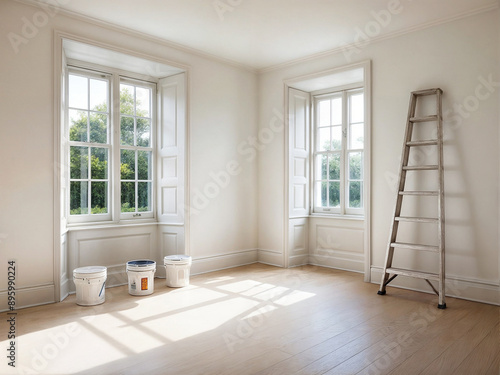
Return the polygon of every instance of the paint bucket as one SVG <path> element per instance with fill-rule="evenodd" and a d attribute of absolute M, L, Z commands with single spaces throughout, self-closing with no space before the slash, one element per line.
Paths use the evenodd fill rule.
<path fill-rule="evenodd" d="M 152 294 L 154 291 L 154 275 L 156 268 L 156 262 L 151 260 L 136 260 L 127 262 L 126 269 L 128 277 L 128 290 L 130 295 L 140 296 Z"/>
<path fill-rule="evenodd" d="M 75 269 L 73 272 L 73 279 L 76 289 L 76 304 L 84 306 L 89 306 L 101 304 L 105 301 L 105 282 L 107 278 L 107 268 L 103 266 L 89 266 Z"/>
<path fill-rule="evenodd" d="M 190 267 L 192 263 L 192 257 L 185 255 L 173 255 L 169 256 L 164 256 L 164 264 L 166 268 L 166 285 L 169 287 L 183 287 L 189 285 Z"/>

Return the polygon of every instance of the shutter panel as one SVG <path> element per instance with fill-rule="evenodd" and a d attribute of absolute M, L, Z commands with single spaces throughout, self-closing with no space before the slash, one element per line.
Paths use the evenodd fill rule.
<path fill-rule="evenodd" d="M 185 187 L 186 113 L 186 77 L 184 73 L 161 79 L 158 83 L 158 121 L 157 144 L 158 151 L 157 168 L 158 221 L 162 223 L 175 224 L 184 224 Z"/>
<path fill-rule="evenodd" d="M 310 180 L 310 114 L 310 94 L 305 92 L 291 88 L 289 88 L 289 218 L 309 215 L 309 204 L 310 194 L 309 190 Z"/>

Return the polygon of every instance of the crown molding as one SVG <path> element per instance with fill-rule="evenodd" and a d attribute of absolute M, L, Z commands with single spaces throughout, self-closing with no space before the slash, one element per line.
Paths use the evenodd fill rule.
<path fill-rule="evenodd" d="M 227 65 L 252 73 L 256 74 L 259 69 L 230 59 L 225 58 L 206 52 L 177 43 L 146 33 L 138 31 L 125 27 L 114 24 L 110 22 L 101 20 L 74 12 L 63 8 L 59 8 L 58 13 L 70 18 L 87 23 L 113 31 L 128 35 L 129 36 L 139 38 L 162 45 L 162 46 L 174 49 L 178 51 Z M 34 7 L 39 9 L 43 9 L 40 4 L 46 5 L 38 0 L 14 0 L 15 2 Z"/>
<path fill-rule="evenodd" d="M 289 61 L 261 68 L 251 66 L 177 43 L 155 36 L 91 17 L 80 14 L 75 12 L 60 8 L 58 12 L 70 18 L 91 24 L 114 31 L 153 42 L 175 50 L 241 69 L 248 72 L 256 74 L 261 74 L 287 68 L 310 61 L 331 56 L 339 53 L 347 49 L 356 47 L 356 43 L 352 43 Z M 408 34 L 451 22 L 491 11 L 497 10 L 500 6 L 498 2 L 497 3 L 477 8 L 451 16 L 442 18 L 398 31 L 389 33 L 372 38 L 369 43 L 375 43 L 399 37 Z M 14 0 L 16 2 L 41 9 L 40 0 Z"/>
<path fill-rule="evenodd" d="M 369 44 L 375 43 L 391 39 L 397 38 L 404 35 L 423 30 L 437 26 L 473 16 L 490 11 L 497 10 L 500 6 L 498 3 L 478 8 L 465 12 L 460 13 L 449 17 L 445 17 L 429 22 L 390 33 L 378 36 L 370 39 Z M 357 43 L 351 43 L 339 47 L 300 58 L 263 68 L 257 69 L 257 73 L 261 74 L 283 69 L 318 59 L 328 57 L 339 53 L 351 48 L 357 48 Z"/>

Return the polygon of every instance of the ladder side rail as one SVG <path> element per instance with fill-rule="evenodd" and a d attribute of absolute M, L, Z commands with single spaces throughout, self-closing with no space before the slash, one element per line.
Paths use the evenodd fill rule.
<path fill-rule="evenodd" d="M 403 196 L 398 193 L 404 189 L 407 171 L 402 168 L 408 164 L 410 149 L 407 145 L 407 142 L 411 141 L 413 129 L 413 123 L 409 120 L 415 115 L 416 105 L 416 100 L 417 96 L 413 93 L 411 93 L 406 126 L 399 171 L 398 184 L 398 192 L 391 224 L 391 235 L 388 242 L 386 256 L 380 288 L 379 294 L 385 294 L 385 288 L 389 279 L 389 275 L 386 271 L 392 264 L 394 249 L 391 244 L 397 241 L 396 240 L 399 223 L 400 222 L 395 220 L 395 217 L 399 216 L 401 211 Z"/>
<path fill-rule="evenodd" d="M 438 229 L 439 251 L 439 302 L 438 307 L 443 309 L 446 307 L 445 298 L 445 212 L 444 191 L 444 187 L 443 142 L 443 130 L 442 107 L 442 90 L 437 90 L 437 106 L 438 114 L 437 129 L 438 137 L 438 170 L 439 175 L 438 216 Z"/>

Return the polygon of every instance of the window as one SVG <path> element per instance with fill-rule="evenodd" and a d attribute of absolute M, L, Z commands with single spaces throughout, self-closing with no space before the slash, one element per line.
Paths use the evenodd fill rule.
<path fill-rule="evenodd" d="M 68 78 L 68 108 L 69 130 L 70 192 L 69 213 L 73 216 L 91 216 L 101 219 L 109 219 L 110 174 L 109 165 L 110 148 L 109 131 L 109 77 L 100 78 L 91 74 L 71 73 Z"/>
<path fill-rule="evenodd" d="M 362 89 L 340 91 L 323 95 L 314 96 L 314 143 L 313 150 L 314 176 L 313 211 L 317 213 L 330 213 L 359 215 L 363 214 L 363 177 L 364 137 L 364 95 Z"/>
<path fill-rule="evenodd" d="M 152 92 L 150 88 L 122 81 L 120 85 L 120 170 L 121 192 L 121 213 L 132 213 L 132 217 L 139 217 L 139 213 L 152 211 L 152 159 L 153 150 L 151 137 L 152 133 L 152 123 L 151 100 Z"/>
<path fill-rule="evenodd" d="M 153 201 L 154 121 L 155 84 L 122 77 L 115 73 L 100 73 L 76 68 L 68 70 L 66 103 L 69 164 L 69 183 L 68 216 L 70 222 L 86 222 L 153 217 Z M 119 91 L 110 89 L 118 81 Z"/>

